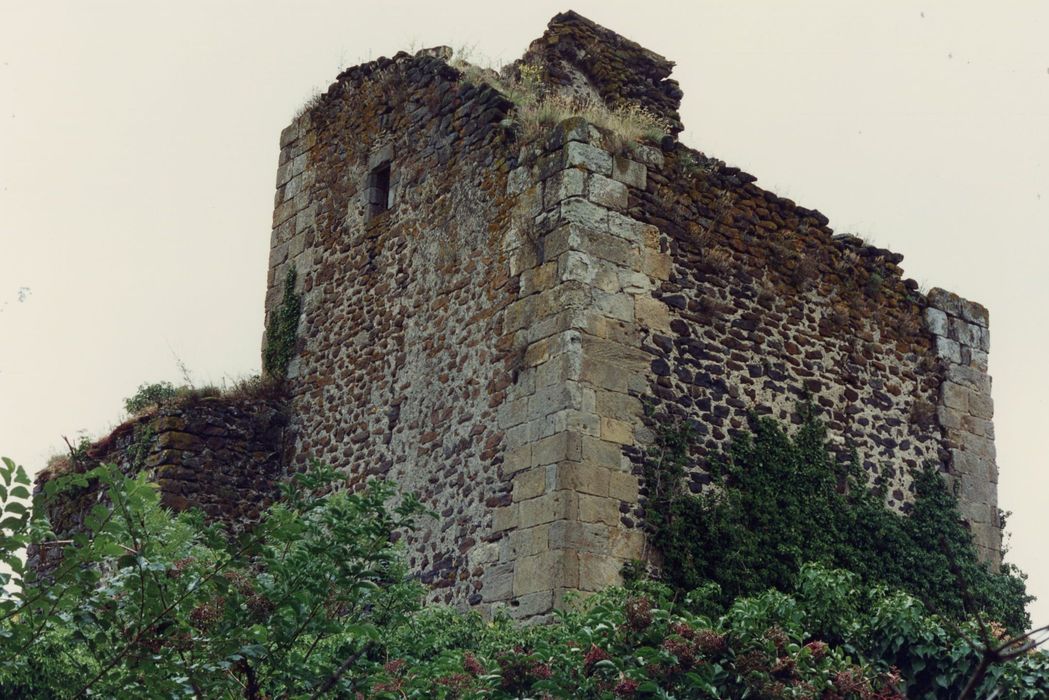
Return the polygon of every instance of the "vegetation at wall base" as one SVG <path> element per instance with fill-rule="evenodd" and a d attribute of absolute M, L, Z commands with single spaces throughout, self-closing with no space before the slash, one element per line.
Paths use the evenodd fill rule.
<path fill-rule="evenodd" d="M 0 601 L 0 696 L 24 698 L 114 697 L 373 698 L 790 698 L 879 700 L 960 698 L 971 683 L 970 697 L 1043 698 L 1049 694 L 1049 656 L 1034 649 L 1033 638 L 1010 639 L 1002 626 L 976 619 L 955 620 L 931 613 L 916 597 L 885 584 L 865 582 L 861 575 L 819 564 L 801 563 L 782 590 L 767 587 L 735 598 L 709 579 L 689 592 L 646 578 L 575 601 L 550 624 L 523 626 L 497 613 L 495 619 L 424 603 L 425 589 L 407 573 L 397 535 L 425 515 L 416 499 L 395 496 L 390 485 L 371 481 L 364 490 L 349 494 L 335 470 L 319 465 L 294 477 L 255 530 L 234 540 L 193 513 L 173 514 L 160 506 L 157 489 L 143 477 L 129 478 L 110 465 L 53 479 L 38 499 L 56 498 L 97 480 L 106 495 L 86 516 L 83 531 L 57 538 L 43 517 L 44 507 L 27 508 L 29 476 L 8 459 L 0 465 L 0 559 L 13 569 L 0 583 L 22 584 Z M 62 560 L 39 581 L 17 555 L 24 546 L 63 548 Z M 1015 658 L 985 665 L 989 648 Z"/>
<path fill-rule="evenodd" d="M 1029 627 L 1025 575 L 1007 564 L 995 573 L 979 561 L 969 532 L 958 513 L 956 499 L 937 470 L 927 467 L 912 473 L 915 489 L 913 506 L 902 516 L 884 507 L 884 493 L 870 489 L 856 464 L 840 466 L 829 451 L 824 428 L 811 405 L 800 406 L 801 425 L 792 437 L 773 419 L 753 417 L 751 432 L 738 434 L 729 447 L 709 460 L 713 487 L 695 496 L 682 485 L 693 439 L 687 422 L 663 428 L 645 461 L 646 517 L 653 545 L 663 554 L 666 583 L 684 592 L 714 580 L 720 586 L 722 602 L 772 589 L 792 591 L 802 564 L 809 561 L 854 572 L 865 584 L 882 584 L 907 592 L 924 602 L 930 609 L 954 619 L 982 613 L 1015 632 Z"/>

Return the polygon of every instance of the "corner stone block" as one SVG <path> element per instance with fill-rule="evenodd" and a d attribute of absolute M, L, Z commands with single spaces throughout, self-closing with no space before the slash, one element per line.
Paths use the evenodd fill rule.
<path fill-rule="evenodd" d="M 520 292 L 521 296 L 526 296 L 545 291 L 551 288 L 556 284 L 557 278 L 557 264 L 553 262 L 550 262 L 528 269 L 522 271 L 520 276 L 521 286 Z"/>
<path fill-rule="evenodd" d="M 953 364 L 948 367 L 946 377 L 948 381 L 964 386 L 979 393 L 990 394 L 991 388 L 991 381 L 989 376 L 984 372 L 962 365 Z"/>
<path fill-rule="evenodd" d="M 511 562 L 489 566 L 482 576 L 482 599 L 486 602 L 494 602 L 511 599 L 513 592 L 514 564 Z"/>
<path fill-rule="evenodd" d="M 996 458 L 996 449 L 993 440 L 977 435 L 970 433 L 961 433 L 961 444 L 964 451 L 988 462 L 993 464 Z M 989 470 L 985 469 L 985 474 L 989 476 Z"/>
<path fill-rule="evenodd" d="M 611 547 L 611 552 L 614 557 L 624 560 L 634 560 L 643 558 L 645 542 L 643 532 L 636 530 L 627 530 L 619 527 L 612 530 L 610 543 Z"/>
<path fill-rule="evenodd" d="M 612 172 L 612 177 L 616 180 L 624 183 L 629 186 L 641 189 L 645 189 L 647 180 L 647 168 L 640 163 L 626 158 L 622 156 L 617 156 L 614 160 Z"/>
<path fill-rule="evenodd" d="M 636 144 L 633 149 L 633 153 L 639 161 L 648 166 L 659 168 L 663 168 L 665 160 L 662 151 L 658 148 L 642 144 Z"/>
<path fill-rule="evenodd" d="M 986 328 L 958 319 L 951 319 L 950 324 L 951 337 L 963 345 L 985 351 L 989 351 L 990 347 L 989 337 L 989 333 Z"/>
<path fill-rule="evenodd" d="M 519 524 L 521 528 L 529 528 L 559 520 L 573 519 L 577 513 L 579 495 L 569 491 L 556 491 L 520 503 L 520 513 Z"/>
<path fill-rule="evenodd" d="M 551 524 L 547 523 L 510 532 L 500 543 L 503 547 L 502 561 L 512 561 L 522 557 L 540 554 L 550 549 L 548 543 Z"/>
<path fill-rule="evenodd" d="M 533 318 L 535 313 L 536 302 L 534 296 L 529 296 L 511 303 L 506 309 L 504 316 L 504 331 L 506 332 L 523 329 L 528 325 Z"/>
<path fill-rule="evenodd" d="M 597 391 L 595 396 L 596 406 L 596 412 L 601 416 L 630 422 L 639 421 L 643 411 L 643 405 L 638 398 L 621 393 L 608 391 Z"/>
<path fill-rule="evenodd" d="M 622 470 L 624 458 L 621 445 L 590 436 L 582 436 L 582 461 L 605 465 L 614 470 Z"/>
<path fill-rule="evenodd" d="M 613 471 L 605 466 L 584 462 L 566 462 L 552 466 L 552 489 L 565 490 L 596 496 L 608 497 L 610 491 L 610 482 Z"/>
<path fill-rule="evenodd" d="M 577 281 L 589 284 L 593 283 L 597 274 L 596 260 L 585 252 L 570 250 L 562 254 L 557 259 L 557 277 L 560 282 Z"/>
<path fill-rule="evenodd" d="M 609 492 L 610 497 L 628 503 L 634 503 L 638 502 L 639 496 L 639 482 L 637 476 L 628 472 L 616 471 L 611 473 Z"/>
<path fill-rule="evenodd" d="M 527 420 L 527 398 L 523 397 L 517 399 L 504 401 L 500 406 L 497 413 L 499 427 L 504 430 L 519 425 Z"/>
<path fill-rule="evenodd" d="M 535 315 L 540 318 L 555 315 L 567 308 L 585 309 L 591 303 L 592 297 L 590 285 L 574 280 L 569 280 L 543 292 L 535 297 L 528 298 L 536 298 Z"/>
<path fill-rule="evenodd" d="M 961 363 L 961 348 L 958 342 L 942 336 L 936 336 L 936 347 L 937 355 L 954 363 Z"/>
<path fill-rule="evenodd" d="M 628 191 L 626 186 L 621 182 L 599 175 L 594 174 L 589 177 L 589 199 L 594 203 L 604 207 L 619 210 L 627 209 L 628 204 Z"/>
<path fill-rule="evenodd" d="M 630 295 L 618 293 L 609 293 L 594 289 L 593 296 L 594 307 L 597 312 L 620 321 L 631 322 L 635 320 L 634 300 Z"/>
<path fill-rule="evenodd" d="M 670 330 L 671 316 L 667 304 L 660 300 L 647 295 L 638 295 L 635 299 L 635 316 L 637 323 L 641 326 L 663 334 L 668 334 Z"/>
<path fill-rule="evenodd" d="M 957 409 L 950 408 L 946 406 L 939 406 L 937 409 L 937 420 L 940 426 L 949 430 L 957 430 L 962 428 L 962 424 L 963 412 Z"/>
<path fill-rule="evenodd" d="M 948 322 L 948 317 L 944 311 L 933 307 L 927 307 L 925 310 L 925 317 L 928 329 L 934 334 L 938 336 L 948 336 L 949 329 Z"/>
<path fill-rule="evenodd" d="M 947 407 L 964 413 L 968 413 L 968 401 L 970 390 L 963 386 L 946 380 L 941 387 L 941 403 Z"/>
<path fill-rule="evenodd" d="M 500 471 L 502 476 L 508 477 L 522 470 L 531 466 L 531 444 L 525 444 L 516 448 L 508 450 L 504 455 L 504 459 Z"/>
<path fill-rule="evenodd" d="M 280 139 L 279 144 L 282 149 L 286 147 L 299 138 L 302 132 L 300 128 L 302 123 L 299 119 L 297 119 L 283 129 L 280 135 Z"/>
<path fill-rule="evenodd" d="M 634 442 L 634 435 L 633 424 L 612 418 L 601 417 L 600 421 L 601 431 L 600 437 L 605 440 L 624 445 L 632 445 Z"/>
<path fill-rule="evenodd" d="M 507 194 L 513 196 L 523 192 L 532 185 L 532 174 L 529 168 L 525 167 L 518 167 L 511 171 L 508 176 L 507 183 Z"/>
<path fill-rule="evenodd" d="M 544 255 L 547 260 L 553 260 L 568 250 L 581 251 L 623 267 L 632 267 L 638 257 L 635 247 L 621 238 L 574 223 L 569 223 L 559 227 L 546 236 L 543 243 Z M 590 207 L 595 206 L 587 202 Z"/>
<path fill-rule="evenodd" d="M 579 561 L 579 587 L 585 591 L 599 591 L 622 583 L 620 572 L 623 564 L 622 560 L 603 555 L 582 552 L 578 553 Z"/>
<path fill-rule="evenodd" d="M 963 299 L 960 308 L 960 314 L 963 319 L 971 323 L 973 323 L 986 329 L 989 325 L 989 314 L 987 309 L 981 304 Z"/>
<path fill-rule="evenodd" d="M 580 380 L 582 371 L 582 357 L 576 353 L 566 353 L 551 358 L 536 367 L 536 386 L 541 389 L 554 385 Z"/>
<path fill-rule="evenodd" d="M 532 446 L 532 466 L 545 466 L 567 460 L 582 461 L 582 441 L 590 438 L 573 431 L 566 431 L 537 441 Z"/>
<path fill-rule="evenodd" d="M 554 550 L 535 555 L 521 558 L 515 564 L 513 593 L 516 598 L 539 592 L 549 592 L 558 587 L 578 587 L 578 559 L 576 553 L 570 550 Z"/>
<path fill-rule="evenodd" d="M 578 517 L 581 522 L 590 523 L 601 523 L 610 527 L 615 527 L 619 525 L 620 518 L 619 503 L 617 499 L 586 494 L 578 494 Z"/>
<path fill-rule="evenodd" d="M 564 383 L 538 388 L 533 396 L 529 398 L 528 416 L 530 420 L 536 420 L 567 409 L 582 409 L 582 397 L 580 384 L 576 382 L 566 382 Z M 533 447 L 533 454 L 537 451 L 540 443 L 536 443 Z"/>
<path fill-rule="evenodd" d="M 512 605 L 506 609 L 512 619 L 526 619 L 530 622 L 542 623 L 545 618 L 538 617 L 553 610 L 555 599 L 554 590 L 548 590 L 521 596 L 515 599 Z"/>
<path fill-rule="evenodd" d="M 609 213 L 606 209 L 591 202 L 581 197 L 564 200 L 561 204 L 561 218 L 564 222 L 577 223 L 584 227 L 603 232 L 608 230 Z"/>
<path fill-rule="evenodd" d="M 565 549 L 601 555 L 608 555 L 611 551 L 611 539 L 612 531 L 604 525 L 569 521 L 559 521 L 549 525 L 549 538 L 548 545 L 552 550 Z"/>
<path fill-rule="evenodd" d="M 518 502 L 536 498 L 542 495 L 546 489 L 546 467 L 539 467 L 530 469 L 518 473 L 514 476 L 512 494 L 513 501 Z"/>
<path fill-rule="evenodd" d="M 961 316 L 961 308 L 963 300 L 957 295 L 941 288 L 934 288 L 929 291 L 927 297 L 929 305 L 943 311 L 948 315 L 957 317 Z"/>
<path fill-rule="evenodd" d="M 672 270 L 673 263 L 670 255 L 649 250 L 645 250 L 642 259 L 641 272 L 652 278 L 664 281 L 669 280 Z"/>
<path fill-rule="evenodd" d="M 612 173 L 613 165 L 613 158 L 609 153 L 586 143 L 572 141 L 564 145 L 565 165 L 569 167 L 580 167 L 597 174 L 607 176 Z"/>
<path fill-rule="evenodd" d="M 512 504 L 508 506 L 499 507 L 493 510 L 492 530 L 496 532 L 500 532 L 517 528 L 520 521 L 519 514 L 519 504 Z"/>
<path fill-rule="evenodd" d="M 577 142 L 588 143 L 590 139 L 590 125 L 583 117 L 574 116 L 563 120 L 555 126 L 547 142 L 547 150 L 557 150 L 569 142 Z"/>
<path fill-rule="evenodd" d="M 629 390 L 629 378 L 623 368 L 616 364 L 587 356 L 583 360 L 581 377 L 582 381 L 588 383 L 596 389 L 622 393 L 626 394 Z"/>
<path fill-rule="evenodd" d="M 472 569 L 478 566 L 487 565 L 494 565 L 499 559 L 499 544 L 495 542 L 476 544 L 467 554 L 467 566 Z"/>
<path fill-rule="evenodd" d="M 584 171 L 574 168 L 557 172 L 546 181 L 544 189 L 544 207 L 551 210 L 559 203 L 573 197 L 580 197 L 584 196 L 586 175 Z"/>
<path fill-rule="evenodd" d="M 987 420 L 991 420 L 994 414 L 993 401 L 989 395 L 977 394 L 971 394 L 968 401 L 968 409 L 970 414 L 975 417 Z"/>

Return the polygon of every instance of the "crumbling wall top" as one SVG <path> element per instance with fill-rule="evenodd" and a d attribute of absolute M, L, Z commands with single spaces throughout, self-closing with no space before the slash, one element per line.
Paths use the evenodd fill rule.
<path fill-rule="evenodd" d="M 633 102 L 665 120 L 672 134 L 684 130 L 678 112 L 683 94 L 677 82 L 669 77 L 675 63 L 572 11 L 557 14 L 550 22 L 546 32 L 531 44 L 520 62 L 543 65 L 550 83 L 577 94 L 596 93 L 611 109 Z"/>

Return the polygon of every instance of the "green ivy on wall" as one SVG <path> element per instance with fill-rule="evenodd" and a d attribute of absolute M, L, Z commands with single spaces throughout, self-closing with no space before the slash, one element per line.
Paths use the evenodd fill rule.
<path fill-rule="evenodd" d="M 302 302 L 301 296 L 295 293 L 296 271 L 295 267 L 289 267 L 285 280 L 282 302 L 271 314 L 266 330 L 266 341 L 263 356 L 263 368 L 266 375 L 271 377 L 282 378 L 286 376 L 289 363 L 294 353 L 297 340 L 297 331 Z"/>
<path fill-rule="evenodd" d="M 915 501 L 906 516 L 885 508 L 883 493 L 869 489 L 857 464 L 841 466 L 828 451 L 825 431 L 812 406 L 800 407 L 802 424 L 793 437 L 770 418 L 753 418 L 750 432 L 738 436 L 726 450 L 710 459 L 712 485 L 699 495 L 689 494 L 682 485 L 693 439 L 687 423 L 663 429 L 645 461 L 646 513 L 653 543 L 664 557 L 664 574 L 671 585 L 687 592 L 713 580 L 720 586 L 725 602 L 771 588 L 792 591 L 803 563 L 814 562 L 855 572 L 865 583 L 890 585 L 916 596 L 937 612 L 956 618 L 982 611 L 1015 631 L 1027 627 L 1025 575 L 1007 564 L 997 573 L 979 561 L 969 532 L 957 511 L 957 500 L 933 467 L 914 471 Z"/>

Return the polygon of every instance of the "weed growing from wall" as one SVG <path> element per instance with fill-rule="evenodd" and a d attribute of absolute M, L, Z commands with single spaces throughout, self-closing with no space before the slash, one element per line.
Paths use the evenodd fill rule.
<path fill-rule="evenodd" d="M 771 588 L 792 591 L 803 563 L 814 562 L 855 572 L 865 583 L 881 583 L 906 591 L 924 601 L 934 611 L 956 618 L 982 611 L 1015 631 L 1029 625 L 1024 575 L 1007 564 L 995 573 L 979 562 L 970 534 L 957 512 L 957 501 L 935 469 L 928 467 L 914 472 L 915 500 L 911 511 L 902 517 L 883 506 L 884 494 L 869 489 L 857 465 L 838 465 L 827 448 L 824 427 L 810 407 L 804 406 L 801 428 L 792 436 L 770 418 L 753 418 L 750 432 L 739 435 L 725 451 L 709 460 L 713 486 L 696 497 L 681 488 L 693 439 L 686 424 L 663 429 L 644 466 L 648 501 L 645 512 L 654 545 L 664 556 L 664 576 L 678 590 L 692 590 L 712 580 L 720 585 L 725 601 Z"/>
<path fill-rule="evenodd" d="M 500 92 L 515 104 L 515 115 L 524 139 L 530 141 L 545 133 L 547 129 L 573 116 L 580 116 L 590 123 L 605 130 L 613 137 L 612 149 L 623 153 L 638 141 L 658 141 L 670 131 L 670 125 L 663 118 L 640 105 L 629 102 L 611 107 L 595 94 L 566 94 L 550 91 L 541 66 L 530 64 L 521 64 L 501 72 L 469 63 L 468 53 L 460 52 L 451 64 L 463 73 L 464 81 L 476 85 L 487 85 Z"/>
<path fill-rule="evenodd" d="M 134 395 L 125 399 L 124 404 L 128 414 L 135 415 L 152 406 L 159 405 L 178 396 L 179 389 L 169 382 L 163 381 L 154 383 L 145 383 L 141 384 Z"/>
<path fill-rule="evenodd" d="M 301 297 L 295 292 L 296 274 L 295 267 L 290 267 L 286 276 L 281 304 L 272 312 L 266 331 L 266 342 L 263 355 L 263 370 L 268 377 L 281 378 L 286 376 L 289 363 L 294 353 L 297 340 L 297 331 L 302 302 Z"/>

